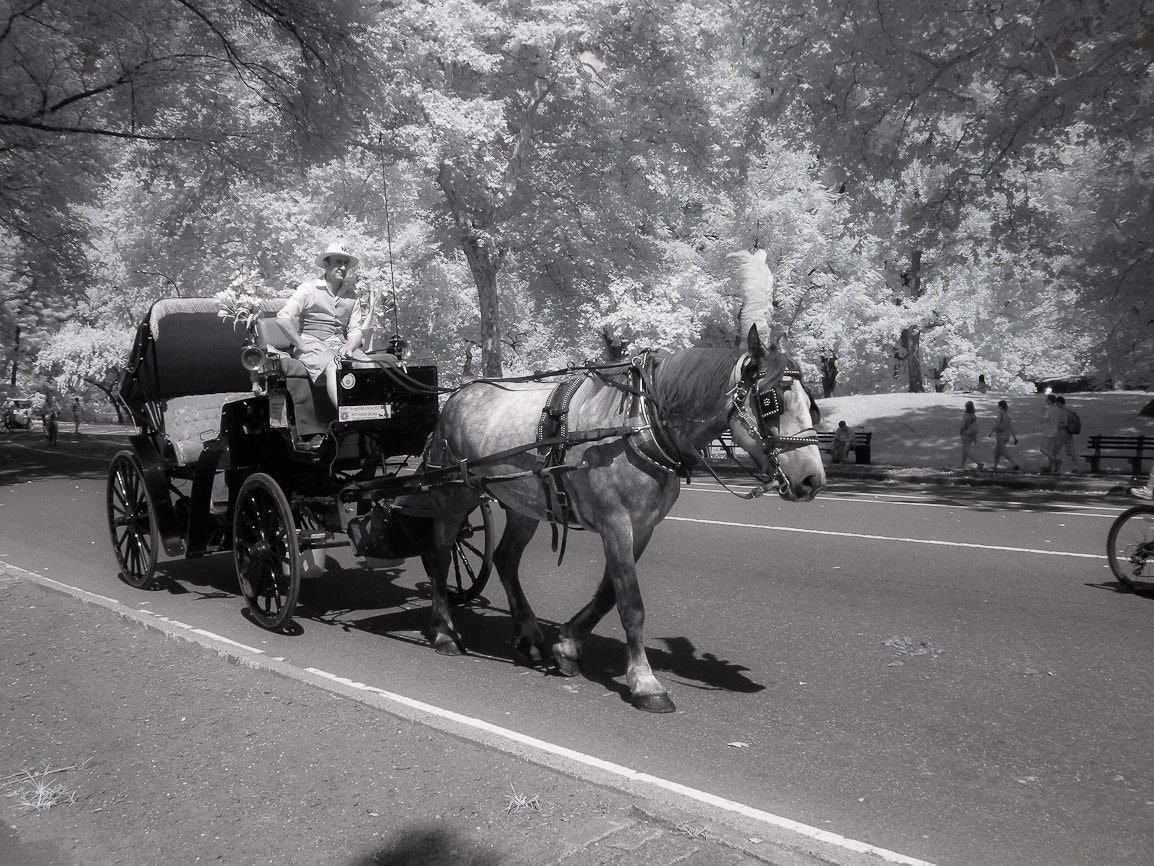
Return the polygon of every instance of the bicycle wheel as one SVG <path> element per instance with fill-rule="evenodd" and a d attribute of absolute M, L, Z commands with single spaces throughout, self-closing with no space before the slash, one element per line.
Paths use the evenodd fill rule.
<path fill-rule="evenodd" d="M 1132 590 L 1140 583 L 1148 582 L 1154 578 L 1154 505 L 1137 505 L 1126 510 L 1119 515 L 1110 528 L 1107 541 L 1107 553 L 1111 569 L 1118 581 Z"/>

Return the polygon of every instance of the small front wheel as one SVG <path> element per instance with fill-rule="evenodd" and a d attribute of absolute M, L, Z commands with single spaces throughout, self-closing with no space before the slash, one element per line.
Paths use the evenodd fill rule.
<path fill-rule="evenodd" d="M 302 562 L 294 516 L 287 498 L 276 480 L 264 473 L 254 473 L 245 480 L 238 493 L 233 518 L 233 544 L 235 565 L 241 592 L 254 619 L 261 626 L 270 630 L 283 629 L 293 616 L 300 591 Z"/>
<path fill-rule="evenodd" d="M 456 586 L 452 597 L 458 604 L 469 604 L 475 601 L 484 589 L 491 574 L 495 542 L 490 501 L 484 498 L 464 520 L 452 547 L 452 568 Z"/>
<path fill-rule="evenodd" d="M 1109 530 L 1107 542 L 1107 553 L 1111 569 L 1118 581 L 1132 590 L 1140 583 L 1154 581 L 1154 505 L 1137 505 L 1126 510 L 1117 517 Z"/>

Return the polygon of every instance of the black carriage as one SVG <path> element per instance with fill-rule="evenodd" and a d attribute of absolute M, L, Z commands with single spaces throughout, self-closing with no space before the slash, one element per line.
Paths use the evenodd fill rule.
<path fill-rule="evenodd" d="M 340 371 L 337 406 L 333 406 L 324 389 L 310 381 L 302 363 L 293 358 L 274 318 L 281 301 L 265 301 L 250 328 L 236 326 L 220 315 L 216 299 L 158 300 L 141 323 L 118 393 L 137 428 L 128 448 L 115 455 L 109 469 L 106 504 L 111 536 L 122 579 L 137 588 L 153 582 L 161 552 L 170 557 L 198 557 L 231 549 L 240 588 L 254 620 L 267 629 L 282 629 L 294 614 L 302 578 L 323 575 L 327 549 L 350 545 L 359 556 L 401 559 L 423 554 L 432 530 L 427 478 L 413 468 L 439 415 L 436 366 L 406 366 L 382 352 L 371 364 L 347 365 Z M 462 524 L 454 549 L 456 588 L 462 601 L 475 600 L 489 577 L 493 545 L 490 504 L 486 499 Z"/>

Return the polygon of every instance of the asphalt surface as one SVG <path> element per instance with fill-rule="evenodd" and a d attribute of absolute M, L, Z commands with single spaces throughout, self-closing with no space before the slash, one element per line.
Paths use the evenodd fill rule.
<path fill-rule="evenodd" d="M 390 784 L 403 794 L 373 807 L 383 827 L 411 828 L 414 815 L 458 815 L 475 806 L 475 792 L 454 793 L 428 788 L 429 774 L 467 775 L 480 779 L 534 778 L 536 786 L 558 798 L 598 804 L 595 809 L 549 833 L 508 832 L 475 843 L 485 848 L 485 860 L 458 857 L 460 847 L 445 843 L 417 849 L 405 834 L 382 841 L 372 858 L 354 862 L 406 863 L 663 864 L 848 864 L 917 861 L 884 851 L 854 851 L 852 841 L 812 835 L 812 828 L 768 827 L 756 816 L 750 819 L 724 805 L 716 806 L 629 780 L 586 763 L 509 742 L 499 733 L 472 730 L 422 707 L 404 707 L 353 684 L 311 679 L 273 659 L 254 661 L 208 638 L 142 615 L 131 608 L 67 591 L 59 583 L 0 561 L 0 591 L 9 598 L 0 607 L 0 634 L 19 634 L 18 650 L 22 658 L 50 659 L 61 651 L 61 632 L 52 624 L 95 617 L 109 628 L 73 629 L 67 633 L 67 652 L 78 678 L 117 648 L 108 644 L 111 634 L 131 642 L 131 657 L 162 658 L 165 663 L 135 666 L 130 673 L 137 688 L 119 693 L 109 721 L 148 719 L 147 734 L 159 749 L 180 751 L 183 741 L 182 714 L 161 712 L 151 701 L 174 678 L 184 683 L 179 700 L 186 713 L 213 703 L 223 678 L 232 686 L 258 695 L 300 689 L 340 697 L 327 708 L 330 725 L 364 724 L 364 711 L 414 722 L 398 729 L 392 748 L 400 755 L 426 750 L 429 739 L 437 743 L 431 754 L 453 755 L 442 766 L 396 763 L 390 770 Z M 1124 492 L 1129 477 L 945 470 L 847 464 L 827 467 L 832 485 L 877 482 L 980 486 L 1065 491 Z M 115 861 L 88 859 L 81 839 L 45 839 L 26 818 L 14 827 L 0 821 L 0 866 L 76 866 Z M 10 659 L 0 663 L 0 706 L 4 706 L 9 733 L 37 726 L 36 711 L 21 702 L 20 695 L 38 684 L 26 681 L 30 668 Z M 261 733 L 273 742 L 295 742 L 302 736 L 299 718 L 261 715 Z M 61 711 L 88 726 L 101 721 L 101 707 L 68 707 L 79 693 L 64 694 Z M 88 436 L 114 442 L 122 431 L 113 427 L 85 430 Z M 165 863 L 197 862 L 191 851 L 164 856 Z M 331 754 L 327 761 L 360 761 L 360 754 Z M 141 852 L 139 862 L 150 862 L 155 852 Z M 340 776 L 340 766 L 329 768 L 329 775 Z"/>

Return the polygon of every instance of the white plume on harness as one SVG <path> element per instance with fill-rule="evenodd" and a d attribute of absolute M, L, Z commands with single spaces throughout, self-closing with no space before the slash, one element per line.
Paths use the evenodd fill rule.
<path fill-rule="evenodd" d="M 739 315 L 739 340 L 744 342 L 751 326 L 756 326 L 763 343 L 768 345 L 770 341 L 770 323 L 771 297 L 774 283 L 774 279 L 768 265 L 766 250 L 760 249 L 754 252 L 738 251 L 729 253 L 726 258 L 732 277 L 740 291 L 742 299 Z"/>
<path fill-rule="evenodd" d="M 750 356 L 745 352 L 738 360 L 734 370 L 733 402 L 731 408 L 749 435 L 760 443 L 771 470 L 770 477 L 760 486 L 742 498 L 752 498 L 776 487 L 788 490 L 789 481 L 778 460 L 782 452 L 817 444 L 816 434 L 810 435 L 812 428 L 797 435 L 781 436 L 777 430 L 777 419 L 783 408 L 780 391 L 788 390 L 792 382 L 801 378 L 800 370 L 788 368 L 783 372 L 781 380 L 764 392 L 755 382 L 743 382 L 741 372 Z M 764 249 L 753 252 L 737 251 L 728 254 L 726 260 L 742 299 L 739 315 L 739 346 L 746 341 L 751 327 L 756 327 L 763 346 L 770 347 L 773 279 Z M 717 478 L 724 488 L 731 489 Z"/>

